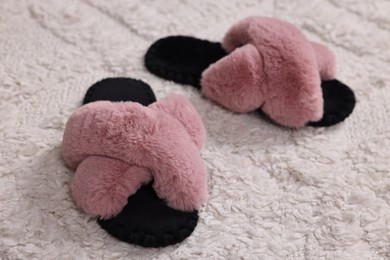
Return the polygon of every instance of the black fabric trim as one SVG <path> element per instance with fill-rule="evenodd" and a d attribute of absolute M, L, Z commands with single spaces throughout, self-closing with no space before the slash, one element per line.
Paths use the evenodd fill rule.
<path fill-rule="evenodd" d="M 145 66 L 150 72 L 160 77 L 182 84 L 188 84 L 200 89 L 200 81 L 202 72 L 218 60 L 227 55 L 226 51 L 222 47 L 220 43 L 203 40 L 187 36 L 171 36 L 161 39 L 152 44 L 145 55 Z"/>
<path fill-rule="evenodd" d="M 97 219 L 98 224 L 108 233 L 119 240 L 129 243 L 146 247 L 161 247 L 175 244 L 181 242 L 193 233 L 198 221 L 198 211 L 184 212 L 173 209 L 167 206 L 165 202 L 157 196 L 151 183 L 142 186 L 134 195 L 128 197 L 128 203 L 118 215 L 107 220 Z M 86 94 L 83 104 L 101 100 L 114 101 L 129 101 L 138 102 L 146 106 L 156 101 L 153 91 L 150 86 L 142 81 L 129 78 L 107 78 L 96 83 L 89 88 Z"/>
<path fill-rule="evenodd" d="M 348 86 L 337 80 L 330 80 L 328 81 L 323 81 L 321 85 L 322 90 L 323 94 L 324 104 L 324 114 L 321 120 L 314 122 L 310 122 L 308 125 L 315 127 L 321 127 L 334 125 L 343 121 L 353 112 L 356 103 L 356 99 L 354 93 Z"/>

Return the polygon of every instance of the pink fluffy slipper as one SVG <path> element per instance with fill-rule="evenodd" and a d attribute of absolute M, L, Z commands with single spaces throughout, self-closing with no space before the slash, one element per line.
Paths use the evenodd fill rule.
<path fill-rule="evenodd" d="M 158 247 L 180 242 L 193 232 L 198 218 L 197 211 L 207 199 L 206 173 L 199 152 L 205 140 L 205 131 L 201 120 L 189 101 L 183 97 L 173 95 L 156 102 L 154 95 L 149 86 L 142 82 L 124 78 L 101 80 L 89 89 L 84 102 L 88 103 L 73 113 L 67 122 L 63 142 L 63 157 L 68 166 L 76 172 L 73 178 L 71 188 L 76 204 L 89 215 L 99 217 L 99 224 L 112 235 L 124 241 L 144 246 Z M 129 102 L 110 102 L 120 100 Z"/>
<path fill-rule="evenodd" d="M 173 36 L 161 39 L 154 43 L 149 49 L 145 56 L 145 66 L 153 73 L 159 76 L 179 83 L 190 84 L 201 88 L 204 95 L 222 106 L 232 111 L 242 113 L 260 109 L 273 120 L 282 125 L 290 127 L 301 127 L 306 125 L 319 126 L 327 126 L 336 124 L 342 121 L 352 113 L 355 105 L 355 97 L 353 91 L 335 78 L 336 72 L 335 56 L 328 48 L 318 43 L 311 42 L 295 27 L 289 23 L 272 18 L 262 17 L 249 17 L 232 26 L 225 36 L 221 44 L 184 36 Z"/>

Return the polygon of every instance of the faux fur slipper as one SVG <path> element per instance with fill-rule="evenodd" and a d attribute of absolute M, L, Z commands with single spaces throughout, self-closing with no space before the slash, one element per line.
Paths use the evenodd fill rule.
<path fill-rule="evenodd" d="M 336 71 L 335 56 L 328 48 L 318 43 L 311 42 L 294 26 L 286 22 L 271 18 L 263 17 L 248 17 L 234 25 L 227 33 L 224 38 L 222 44 L 185 36 L 172 36 L 161 39 L 152 44 L 145 56 L 145 65 L 149 71 L 163 78 L 184 84 L 189 84 L 201 89 L 204 95 L 226 108 L 235 112 L 248 112 L 260 109 L 273 120 L 282 125 L 290 127 L 301 127 L 306 125 L 317 126 L 328 126 L 336 124 L 342 121 L 352 113 L 356 102 L 353 91 L 346 85 L 335 79 Z"/>
<path fill-rule="evenodd" d="M 193 232 L 198 222 L 198 209 L 207 199 L 206 173 L 199 152 L 205 140 L 205 131 L 202 121 L 189 101 L 183 97 L 172 95 L 157 102 L 151 87 L 142 81 L 126 78 L 109 78 L 96 83 L 87 91 L 84 101 L 84 105 L 73 113 L 67 122 L 64 134 L 62 152 L 66 164 L 76 172 L 72 180 L 71 189 L 76 204 L 87 213 L 98 218 L 99 225 L 114 237 L 126 242 L 146 247 L 161 247 L 181 242 Z"/>

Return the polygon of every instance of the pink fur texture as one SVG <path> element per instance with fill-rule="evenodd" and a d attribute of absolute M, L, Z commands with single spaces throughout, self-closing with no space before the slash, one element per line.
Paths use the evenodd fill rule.
<path fill-rule="evenodd" d="M 188 101 L 185 97 L 176 95 L 171 95 L 164 98 L 150 105 L 150 107 L 154 109 L 158 109 L 164 111 L 179 120 L 185 128 L 198 148 L 201 148 L 205 141 L 206 136 L 205 129 L 201 120 L 196 110 Z"/>
<path fill-rule="evenodd" d="M 265 93 L 263 93 L 265 89 L 261 88 L 261 81 L 265 79 L 262 73 L 262 61 L 258 51 L 252 44 L 247 44 L 242 47 L 237 48 L 229 55 L 223 58 L 203 73 L 202 81 L 203 91 L 204 95 L 218 102 L 225 107 L 237 112 L 248 112 L 256 109 L 261 104 L 264 102 Z"/>
<path fill-rule="evenodd" d="M 325 46 L 309 42 L 297 28 L 290 24 L 276 19 L 263 17 L 249 17 L 235 24 L 227 33 L 223 42 L 223 46 L 230 54 L 211 66 L 203 72 L 201 82 L 203 94 L 223 106 L 236 112 L 247 112 L 260 108 L 274 120 L 283 125 L 291 127 L 300 127 L 311 121 L 318 121 L 323 116 L 323 102 L 321 86 L 321 78 L 326 79 L 335 78 L 335 57 Z"/>
<path fill-rule="evenodd" d="M 172 96 L 147 107 L 131 102 L 114 103 L 106 101 L 93 102 L 78 109 L 68 120 L 63 139 L 63 157 L 69 167 L 77 170 L 72 183 L 72 191 L 77 205 L 90 214 L 106 218 L 117 215 L 126 203 L 127 197 L 135 193 L 141 185 L 153 179 L 153 186 L 158 196 L 166 201 L 167 205 L 178 210 L 187 211 L 198 209 L 207 198 L 206 173 L 198 150 L 205 140 L 205 131 L 202 123 L 195 110 L 186 99 L 178 96 Z"/>
<path fill-rule="evenodd" d="M 147 168 L 130 165 L 120 160 L 102 156 L 89 156 L 78 165 L 76 173 L 73 178 L 71 186 L 72 194 L 76 201 L 77 205 L 81 208 L 88 214 L 96 216 L 101 216 L 105 218 L 111 217 L 119 213 L 126 204 L 128 197 L 136 192 L 142 184 L 149 182 L 152 178 L 151 172 Z"/>
<path fill-rule="evenodd" d="M 320 76 L 322 80 L 330 80 L 335 78 L 336 74 L 336 58 L 334 54 L 325 46 L 321 44 L 313 42 L 311 42 L 311 45 L 315 53 L 317 61 L 318 69 L 320 73 Z"/>

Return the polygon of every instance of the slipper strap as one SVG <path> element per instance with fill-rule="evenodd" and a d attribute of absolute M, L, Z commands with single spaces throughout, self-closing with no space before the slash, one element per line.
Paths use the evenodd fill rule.
<path fill-rule="evenodd" d="M 81 208 L 88 214 L 94 216 L 99 216 L 104 219 L 110 218 L 117 215 L 127 203 L 128 197 L 132 195 L 144 184 L 151 180 L 152 176 L 150 172 L 147 168 L 129 165 L 129 164 L 119 160 L 102 156 L 89 156 L 78 165 L 76 172 L 72 180 L 71 188 L 73 197 L 77 205 Z"/>
<path fill-rule="evenodd" d="M 237 112 L 247 112 L 252 111 L 260 107 L 264 101 L 266 86 L 265 79 L 262 72 L 262 62 L 260 54 L 253 45 L 249 44 L 236 49 L 232 53 L 213 64 L 203 72 L 201 82 L 203 94 L 210 99 L 231 110 Z"/>

